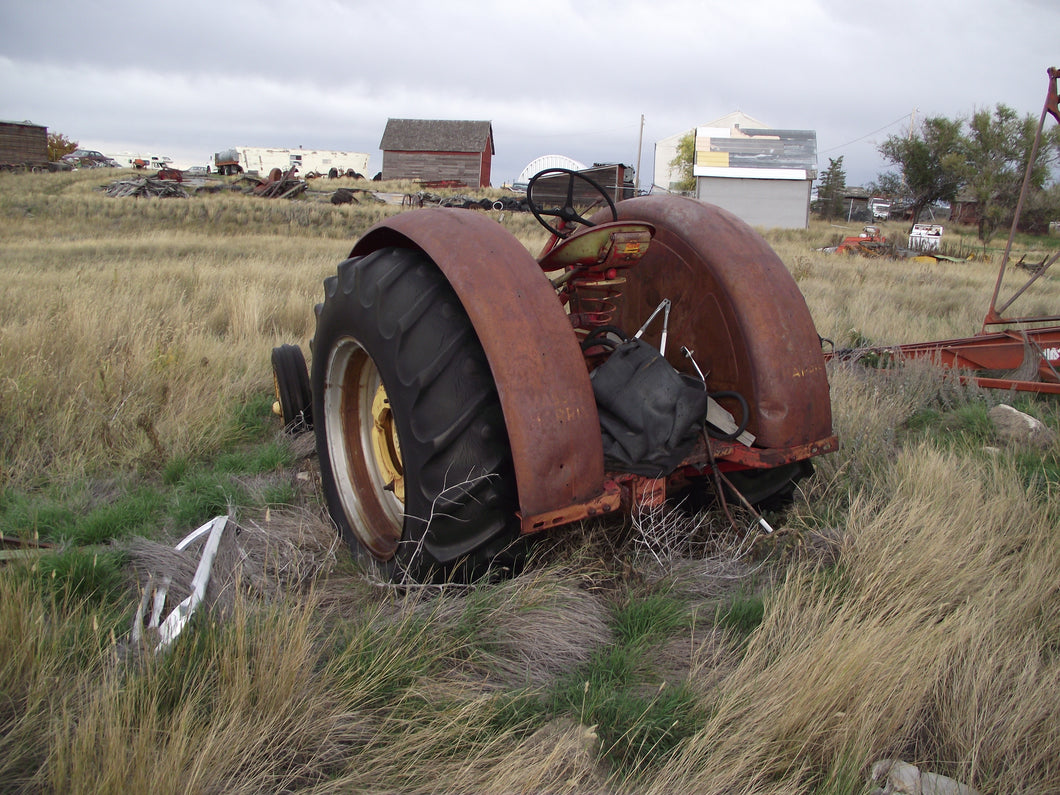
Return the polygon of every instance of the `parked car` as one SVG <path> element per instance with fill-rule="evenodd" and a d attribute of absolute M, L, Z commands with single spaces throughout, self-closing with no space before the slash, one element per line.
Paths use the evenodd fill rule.
<path fill-rule="evenodd" d="M 119 163 L 107 157 L 97 150 L 77 149 L 61 158 L 63 161 L 75 167 L 84 168 L 106 167 L 113 168 L 120 167 Z"/>

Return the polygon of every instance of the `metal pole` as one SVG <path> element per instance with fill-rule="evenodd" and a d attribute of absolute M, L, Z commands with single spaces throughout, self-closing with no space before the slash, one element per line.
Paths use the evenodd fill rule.
<path fill-rule="evenodd" d="M 1056 81 L 1060 74 L 1060 69 L 1050 67 L 1047 71 L 1049 78 L 1049 88 L 1046 101 L 1043 107 L 1036 133 L 1026 167 L 1025 174 L 1007 242 L 1002 258 L 997 278 L 987 314 L 981 331 L 985 332 L 986 326 L 991 323 L 997 323 L 1000 319 L 997 314 L 996 303 L 1016 233 L 1026 195 L 1028 191 L 1032 170 L 1040 144 L 1046 115 L 1050 112 L 1051 106 L 1055 106 L 1056 88 Z"/>
<path fill-rule="evenodd" d="M 635 173 L 635 180 L 634 184 L 635 188 L 635 193 L 639 193 L 639 189 L 643 135 L 645 116 L 641 113 L 640 122 L 640 130 L 638 144 L 638 149 Z"/>

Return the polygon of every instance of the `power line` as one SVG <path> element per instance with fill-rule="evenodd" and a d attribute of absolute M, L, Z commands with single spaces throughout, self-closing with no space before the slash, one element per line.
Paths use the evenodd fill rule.
<path fill-rule="evenodd" d="M 563 137 L 579 138 L 590 136 L 596 136 L 619 132 L 637 128 L 639 124 L 632 124 L 601 130 L 591 131 L 546 133 L 538 134 L 519 132 L 513 137 L 529 139 L 556 138 Z"/>
<path fill-rule="evenodd" d="M 910 112 L 880 128 L 848 142 L 825 150 L 819 151 L 818 154 L 826 154 L 856 143 L 879 133 L 907 119 L 911 118 L 913 112 Z"/>

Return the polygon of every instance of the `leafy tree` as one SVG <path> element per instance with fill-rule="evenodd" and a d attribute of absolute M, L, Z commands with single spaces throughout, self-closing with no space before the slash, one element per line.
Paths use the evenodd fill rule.
<path fill-rule="evenodd" d="M 47 147 L 48 159 L 52 162 L 60 160 L 63 156 L 72 152 L 78 148 L 78 142 L 70 140 L 60 133 L 48 133 L 47 138 Z"/>
<path fill-rule="evenodd" d="M 916 223 L 922 211 L 934 201 L 953 200 L 963 183 L 965 172 L 963 156 L 964 139 L 961 133 L 962 121 L 938 117 L 924 119 L 918 134 L 907 137 L 889 136 L 877 149 L 885 159 L 899 167 L 904 183 L 912 201 L 912 222 Z"/>
<path fill-rule="evenodd" d="M 999 103 L 992 113 L 986 109 L 974 114 L 969 124 L 969 133 L 964 140 L 965 179 L 967 187 L 977 203 L 979 239 L 987 243 L 999 226 L 1011 219 L 1018 199 L 1037 128 L 1037 120 L 1028 115 L 1021 119 L 1014 110 Z M 1056 127 L 1044 136 L 1031 173 L 1030 188 L 1035 192 L 1042 191 L 1049 173 L 1049 167 L 1057 152 Z"/>
<path fill-rule="evenodd" d="M 1043 190 L 1030 192 L 1024 205 L 1020 221 L 1020 229 L 1030 234 L 1043 235 L 1049 233 L 1050 223 L 1060 219 L 1060 184 L 1054 184 Z"/>
<path fill-rule="evenodd" d="M 905 185 L 904 185 L 901 174 L 892 171 L 888 172 L 883 172 L 877 175 L 877 180 L 869 183 L 867 189 L 872 195 L 877 196 L 895 198 L 904 198 L 906 193 Z"/>
<path fill-rule="evenodd" d="M 671 168 L 676 171 L 679 177 L 672 187 L 680 191 L 691 191 L 695 189 L 695 178 L 693 174 L 693 169 L 695 154 L 695 131 L 691 130 L 678 141 L 676 154 L 669 164 Z"/>
<path fill-rule="evenodd" d="M 846 185 L 846 176 L 843 167 L 843 155 L 835 159 L 829 157 L 829 166 L 822 174 L 818 188 L 818 197 L 822 216 L 826 219 L 830 219 L 841 212 Z"/>

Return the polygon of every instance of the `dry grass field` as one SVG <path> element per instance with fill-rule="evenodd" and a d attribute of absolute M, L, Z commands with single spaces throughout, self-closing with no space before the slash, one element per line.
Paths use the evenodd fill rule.
<path fill-rule="evenodd" d="M 57 545 L 0 567 L 0 792 L 278 792 L 863 793 L 872 763 L 895 757 L 994 794 L 1060 792 L 1060 445 L 1044 450 L 1002 445 L 986 413 L 999 402 L 1012 403 L 1060 432 L 1057 400 L 963 387 L 927 366 L 885 371 L 836 364 L 829 371 L 839 452 L 822 458 L 790 507 L 768 516 L 777 533 L 735 532 L 718 512 L 667 512 L 609 525 L 585 524 L 543 540 L 521 577 L 472 587 L 396 592 L 359 567 L 335 540 L 315 494 L 312 462 L 271 415 L 270 348 L 283 342 L 308 344 L 323 280 L 369 225 L 401 207 L 370 202 L 336 207 L 323 200 L 272 201 L 226 192 L 180 200 L 110 199 L 97 190 L 112 174 L 0 175 L 0 531 Z M 829 255 L 815 250 L 856 231 L 815 222 L 809 230 L 766 234 L 803 289 L 820 334 L 840 346 L 942 339 L 977 332 L 996 276 L 997 253 L 977 250 L 971 232 L 946 229 L 950 246 L 979 258 L 939 265 Z M 168 545 L 209 518 L 230 510 L 241 530 L 224 589 L 165 655 L 129 643 L 129 627 L 147 575 L 160 563 L 178 564 Z M 1060 309 L 1060 274 L 1049 274 L 1020 307 L 1026 313 Z M 530 216 L 492 213 L 534 252 L 546 239 Z M 1020 252 L 1056 246 L 1053 241 L 1019 240 Z"/>

